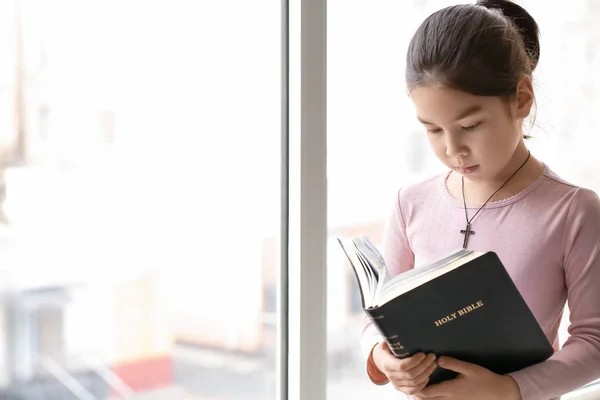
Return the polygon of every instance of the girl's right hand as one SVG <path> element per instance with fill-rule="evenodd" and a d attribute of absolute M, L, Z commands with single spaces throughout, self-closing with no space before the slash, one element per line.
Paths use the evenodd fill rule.
<path fill-rule="evenodd" d="M 424 353 L 418 353 L 408 358 L 400 359 L 396 358 L 391 351 L 384 340 L 374 347 L 372 355 L 374 364 L 390 381 L 397 391 L 410 395 L 415 394 L 424 389 L 428 382 L 430 376 L 437 366 L 435 361 L 436 357 L 434 354 L 425 355 Z"/>

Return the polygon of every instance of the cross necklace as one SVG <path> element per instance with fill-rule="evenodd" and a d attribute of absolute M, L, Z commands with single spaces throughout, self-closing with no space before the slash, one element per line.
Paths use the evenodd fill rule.
<path fill-rule="evenodd" d="M 460 233 L 464 235 L 463 249 L 466 249 L 468 244 L 469 236 L 475 234 L 475 232 L 471 230 L 471 223 L 475 217 L 485 206 L 491 199 L 497 193 L 508 183 L 527 162 L 529 159 L 531 154 L 529 152 L 527 157 L 523 164 L 510 176 L 500 188 L 493 193 L 477 211 L 470 219 L 468 218 L 464 186 L 464 176 L 461 177 L 462 185 L 462 194 L 465 214 L 466 226 L 464 230 L 460 230 Z"/>

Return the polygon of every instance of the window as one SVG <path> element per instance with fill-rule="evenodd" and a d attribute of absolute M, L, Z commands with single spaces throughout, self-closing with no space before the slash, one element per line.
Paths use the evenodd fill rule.
<path fill-rule="evenodd" d="M 10 296 L 1 303 L 0 346 L 0 398 L 33 399 L 40 393 L 58 398 L 101 399 L 115 398 L 192 399 L 273 399 L 275 395 L 276 305 L 273 300 L 279 270 L 281 105 L 281 5 L 271 2 L 216 2 L 162 1 L 143 4 L 129 1 L 43 2 L 16 0 L 0 4 L 0 127 L 0 165 L 6 185 L 6 199 L 0 194 L 0 205 L 10 221 L 0 224 L 1 281 Z"/>
<path fill-rule="evenodd" d="M 456 3 L 448 0 L 403 2 L 387 1 L 367 3 L 355 0 L 329 1 L 328 20 L 328 215 L 328 235 L 366 233 L 378 244 L 396 192 L 403 185 L 443 171 L 443 166 L 432 156 L 423 128 L 418 123 L 404 84 L 404 59 L 409 40 L 421 21 L 433 11 Z M 534 79 L 538 111 L 530 147 L 558 173 L 567 179 L 600 192 L 600 181 L 596 172 L 600 167 L 597 155 L 598 134 L 590 127 L 600 105 L 597 74 L 600 49 L 600 32 L 594 24 L 600 16 L 594 2 L 577 0 L 569 9 L 535 1 L 520 1 L 538 21 L 541 31 L 541 60 Z M 347 304 L 329 304 L 328 323 L 339 328 L 328 330 L 328 343 L 344 343 L 328 352 L 330 373 L 328 380 L 328 398 L 398 398 L 392 386 L 376 387 L 366 377 L 364 360 L 359 348 L 362 315 L 353 312 L 360 297 L 357 293 L 348 297 Z M 330 279 L 347 281 L 348 275 L 335 264 L 328 264 Z M 563 319 L 560 338 L 563 343 L 567 337 L 568 312 Z M 328 290 L 343 296 L 345 292 L 328 282 Z M 343 366 L 335 362 L 342 353 L 347 357 Z M 585 398 L 573 392 L 570 399 Z M 356 291 L 356 283 L 351 283 L 350 289 Z"/>
<path fill-rule="evenodd" d="M 325 233 L 366 232 L 379 244 L 393 194 L 400 185 L 438 171 L 439 165 L 420 138 L 402 78 L 404 52 L 413 29 L 430 12 L 450 3 L 446 0 L 384 1 L 380 2 L 303 0 L 277 2 L 218 2 L 168 1 L 145 3 L 112 0 L 91 2 L 0 1 L 0 60 L 0 101 L 0 280 L 7 295 L 0 304 L 0 394 L 10 400 L 33 398 L 38 392 L 57 397 L 73 394 L 88 400 L 119 396 L 136 400 L 149 393 L 153 398 L 279 399 L 278 393 L 301 393 L 300 399 L 347 398 L 398 398 L 389 387 L 376 387 L 367 380 L 358 346 L 361 322 L 351 271 Z M 557 5 L 526 2 L 544 29 L 544 62 L 538 73 L 538 118 L 533 145 L 565 177 L 600 191 L 594 150 L 599 141 L 588 128 L 599 99 L 593 73 L 598 69 L 598 36 L 593 25 L 599 9 L 586 0 L 577 0 L 566 17 Z M 288 62 L 290 86 L 282 86 L 281 60 Z M 328 165 L 325 161 L 325 86 L 327 90 Z M 291 143 L 281 143 L 281 127 L 289 126 Z M 281 162 L 281 147 L 289 150 L 289 172 Z M 375 185 L 357 191 L 356 182 L 371 178 Z M 289 248 L 280 248 L 281 232 L 289 231 Z M 578 150 L 580 165 L 565 155 L 570 148 Z M 325 44 L 328 51 L 328 83 L 323 75 Z M 568 398 L 583 400 L 587 389 Z M 291 268 L 279 265 L 287 254 Z M 327 39 L 323 29 L 325 16 L 329 25 Z M 283 351 L 278 354 L 277 344 L 284 337 Z M 279 286 L 288 277 L 289 288 Z"/>

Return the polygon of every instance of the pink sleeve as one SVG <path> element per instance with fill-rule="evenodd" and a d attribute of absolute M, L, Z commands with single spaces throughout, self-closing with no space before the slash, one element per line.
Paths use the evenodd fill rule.
<path fill-rule="evenodd" d="M 394 203 L 393 210 L 385 228 L 383 248 L 383 255 L 389 270 L 390 275 L 394 276 L 413 267 L 414 257 L 409 245 L 406 233 L 406 227 L 400 200 L 400 190 Z M 366 314 L 363 320 L 363 328 L 361 336 L 361 347 L 364 358 L 368 360 L 374 346 L 382 340 L 381 336 L 376 328 L 372 324 Z M 372 376 L 368 375 L 374 383 L 376 383 Z"/>
<path fill-rule="evenodd" d="M 584 189 L 578 189 L 568 214 L 563 240 L 564 275 L 568 293 L 568 303 L 570 314 L 569 338 L 563 348 L 546 361 L 510 374 L 518 383 L 524 400 L 556 398 L 600 377 L 600 200 L 594 192 Z"/>

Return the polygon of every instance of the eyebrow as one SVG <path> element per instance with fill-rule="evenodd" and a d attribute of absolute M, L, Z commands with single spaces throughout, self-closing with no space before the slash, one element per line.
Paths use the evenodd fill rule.
<path fill-rule="evenodd" d="M 479 105 L 474 105 L 466 109 L 456 116 L 455 120 L 460 120 L 475 113 L 480 112 L 483 108 Z M 417 119 L 423 124 L 430 125 L 434 125 L 436 124 L 423 120 L 421 117 L 417 116 Z"/>

